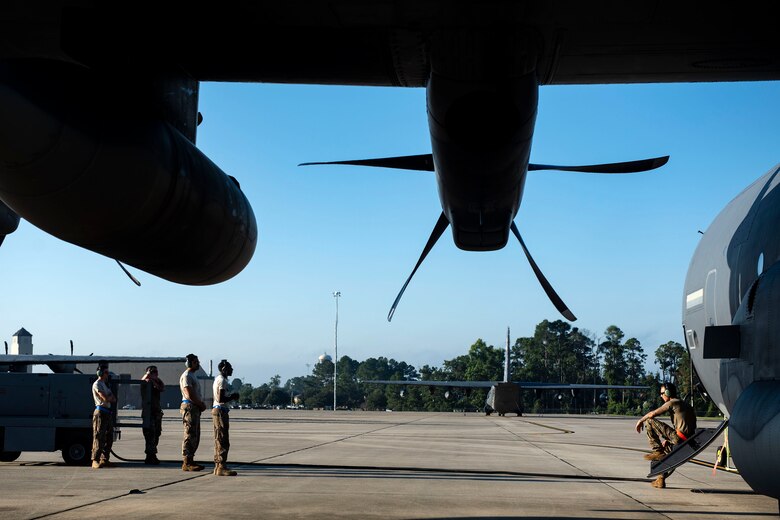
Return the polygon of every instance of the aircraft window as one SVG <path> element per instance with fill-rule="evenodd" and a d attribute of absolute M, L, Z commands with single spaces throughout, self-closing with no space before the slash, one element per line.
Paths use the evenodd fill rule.
<path fill-rule="evenodd" d="M 764 265 L 764 257 L 763 253 L 761 253 L 758 259 L 757 270 L 757 274 L 760 275 L 762 274 Z"/>
<path fill-rule="evenodd" d="M 696 335 L 694 330 L 686 330 L 686 337 L 688 345 L 688 348 L 691 350 L 696 349 L 697 345 L 696 344 Z"/>
<path fill-rule="evenodd" d="M 701 305 L 703 302 L 704 289 L 700 289 L 691 293 L 686 296 L 686 309 L 690 309 L 697 306 Z"/>

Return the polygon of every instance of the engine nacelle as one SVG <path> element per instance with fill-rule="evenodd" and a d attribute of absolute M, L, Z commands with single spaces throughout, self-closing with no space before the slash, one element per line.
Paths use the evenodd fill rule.
<path fill-rule="evenodd" d="M 257 239 L 256 221 L 251 206 L 236 182 L 224 173 L 180 133 L 162 119 L 149 98 L 132 99 L 128 86 L 75 65 L 31 60 L 0 65 L 0 105 L 3 115 L 0 125 L 0 198 L 22 217 L 52 235 L 173 282 L 191 285 L 204 285 L 222 282 L 238 274 L 252 258 Z"/>
<path fill-rule="evenodd" d="M 442 208 L 452 228 L 453 240 L 458 248 L 471 251 L 490 251 L 503 248 L 507 243 L 510 225 L 519 208 L 525 184 L 524 165 L 528 163 L 537 110 L 538 94 L 538 77 L 535 69 L 539 43 L 533 32 L 523 28 L 504 31 L 497 30 L 481 31 L 462 30 L 442 31 L 433 36 L 431 47 L 431 74 L 426 87 L 427 111 L 436 174 Z"/>

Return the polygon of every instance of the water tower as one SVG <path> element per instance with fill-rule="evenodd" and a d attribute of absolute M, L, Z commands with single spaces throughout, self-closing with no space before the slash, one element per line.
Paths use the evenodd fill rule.
<path fill-rule="evenodd" d="M 22 327 L 12 336 L 12 340 L 9 352 L 10 355 L 32 355 L 33 353 L 32 334 Z M 32 366 L 28 365 L 24 371 L 31 372 L 32 370 Z"/>

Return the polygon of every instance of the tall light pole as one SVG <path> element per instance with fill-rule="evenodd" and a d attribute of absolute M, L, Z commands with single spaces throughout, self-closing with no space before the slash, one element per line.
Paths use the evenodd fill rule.
<path fill-rule="evenodd" d="M 600 371 L 600 362 L 599 358 L 598 347 L 600 343 L 600 337 L 594 337 L 594 347 L 593 347 L 595 363 L 594 380 L 594 386 L 597 384 L 597 377 Z M 593 407 L 595 412 L 597 404 L 597 399 L 596 395 L 598 389 L 594 388 Z"/>
<path fill-rule="evenodd" d="M 341 295 L 340 290 L 333 293 L 336 303 L 335 326 L 334 344 L 335 350 L 334 365 L 333 388 L 333 411 L 336 412 L 337 402 L 337 373 L 338 351 L 338 302 Z"/>

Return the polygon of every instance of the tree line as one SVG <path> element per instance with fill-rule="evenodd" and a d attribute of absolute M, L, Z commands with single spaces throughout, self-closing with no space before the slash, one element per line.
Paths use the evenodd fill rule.
<path fill-rule="evenodd" d="M 718 409 L 703 392 L 691 367 L 688 349 L 673 340 L 656 346 L 654 356 L 660 372 L 648 373 L 644 368 L 647 356 L 638 338 L 625 338 L 625 333 L 615 325 L 608 326 L 600 338 L 560 320 L 552 321 L 544 320 L 535 327 L 533 336 L 517 338 L 510 348 L 510 368 L 512 381 L 647 386 L 646 390 L 521 391 L 523 409 L 530 412 L 642 414 L 660 404 L 660 385 L 666 381 L 675 382 L 683 399 L 692 400 L 699 415 L 717 415 Z M 337 360 L 337 403 L 339 408 L 377 410 L 422 411 L 483 410 L 487 389 L 430 388 L 425 386 L 406 386 L 367 384 L 366 380 L 502 381 L 504 371 L 504 348 L 486 344 L 482 339 L 477 339 L 464 354 L 443 362 L 440 367 L 425 365 L 417 369 L 406 362 L 384 357 L 370 358 L 360 362 L 345 355 Z M 291 378 L 282 387 L 279 375 L 257 388 L 236 379 L 233 383 L 240 394 L 240 403 L 247 405 L 286 406 L 297 402 L 308 408 L 332 408 L 334 362 L 326 359 L 313 367 L 311 374 Z"/>

